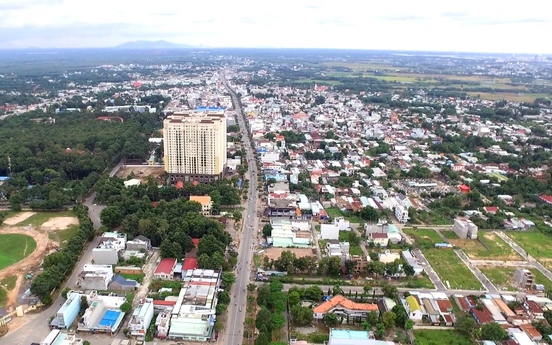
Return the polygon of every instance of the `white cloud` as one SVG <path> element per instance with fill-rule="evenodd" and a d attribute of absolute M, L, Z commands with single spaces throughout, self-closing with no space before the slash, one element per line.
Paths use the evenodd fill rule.
<path fill-rule="evenodd" d="M 0 37 L 6 46 L 17 47 L 35 46 L 50 47 L 91 47 L 112 46 L 128 40 L 145 39 L 165 39 L 173 42 L 220 47 L 300 47 L 414 50 L 429 50 L 551 53 L 552 49 L 542 43 L 542 37 L 552 30 L 552 20 L 542 6 L 542 1 L 526 0 L 522 4 L 481 0 L 466 0 L 461 3 L 437 0 L 400 0 L 379 2 L 350 0 L 282 0 L 275 2 L 247 0 L 189 1 L 157 0 L 153 2 L 122 0 L 0 0 Z"/>

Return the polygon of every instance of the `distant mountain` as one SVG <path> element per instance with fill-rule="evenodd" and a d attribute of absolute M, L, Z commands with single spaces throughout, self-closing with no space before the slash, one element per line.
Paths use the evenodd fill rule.
<path fill-rule="evenodd" d="M 184 44 L 180 44 L 166 41 L 162 40 L 154 41 L 141 40 L 137 41 L 131 41 L 123 43 L 114 47 L 114 48 L 119 49 L 175 49 L 196 48 L 193 46 Z"/>

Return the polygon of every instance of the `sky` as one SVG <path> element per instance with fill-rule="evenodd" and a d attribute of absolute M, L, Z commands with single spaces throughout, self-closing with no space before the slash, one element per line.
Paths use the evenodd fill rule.
<path fill-rule="evenodd" d="M 163 40 L 196 46 L 219 47 L 372 49 L 393 50 L 551 54 L 552 48 L 547 37 L 552 31 L 552 17 L 542 0 L 507 1 L 487 0 L 450 1 L 446 0 L 395 0 L 379 1 L 357 0 L 276 0 L 158 0 L 152 1 L 132 0 L 0 0 L 0 49 L 39 47 L 44 48 L 68 48 L 111 47 L 128 41 L 143 40 Z"/>

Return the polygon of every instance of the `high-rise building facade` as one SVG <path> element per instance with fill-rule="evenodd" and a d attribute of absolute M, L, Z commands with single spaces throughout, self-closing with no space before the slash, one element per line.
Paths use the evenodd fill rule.
<path fill-rule="evenodd" d="M 165 170 L 169 175 L 170 180 L 174 182 L 181 180 L 185 182 L 211 182 L 222 179 L 227 160 L 227 146 L 225 113 L 223 109 L 214 111 L 193 111 L 182 113 L 176 113 L 167 117 L 164 121 L 163 135 L 164 141 L 164 164 Z"/>

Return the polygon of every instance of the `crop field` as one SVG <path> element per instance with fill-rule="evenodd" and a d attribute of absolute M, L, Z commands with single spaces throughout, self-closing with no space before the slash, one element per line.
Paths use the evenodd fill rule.
<path fill-rule="evenodd" d="M 503 291 L 518 291 L 517 285 L 513 277 L 516 268 L 514 267 L 485 266 L 480 266 L 478 267 L 481 271 L 495 286 L 498 290 Z"/>
<path fill-rule="evenodd" d="M 451 289 L 481 290 L 482 286 L 479 281 L 466 266 L 455 253 L 453 250 L 447 249 L 435 249 L 422 250 L 424 255 L 432 267 L 445 285 L 448 280 Z"/>
<path fill-rule="evenodd" d="M 479 240 L 465 239 L 451 239 L 450 243 L 457 247 L 461 248 L 471 259 L 488 259 L 509 261 L 522 260 L 523 258 L 518 254 L 505 242 L 493 232 L 479 232 Z M 488 249 L 480 242 L 483 242 L 490 249 Z"/>
<path fill-rule="evenodd" d="M 0 234 L 0 270 L 10 266 L 15 263 L 23 259 L 32 253 L 36 249 L 37 243 L 32 237 L 24 235 L 16 234 Z"/>
<path fill-rule="evenodd" d="M 550 98 L 550 95 L 541 93 L 518 93 L 498 92 L 494 93 L 482 92 L 469 92 L 467 93 L 473 97 L 478 97 L 478 95 L 481 99 L 492 100 L 501 100 L 503 99 L 516 102 L 533 102 L 537 98 Z"/>

